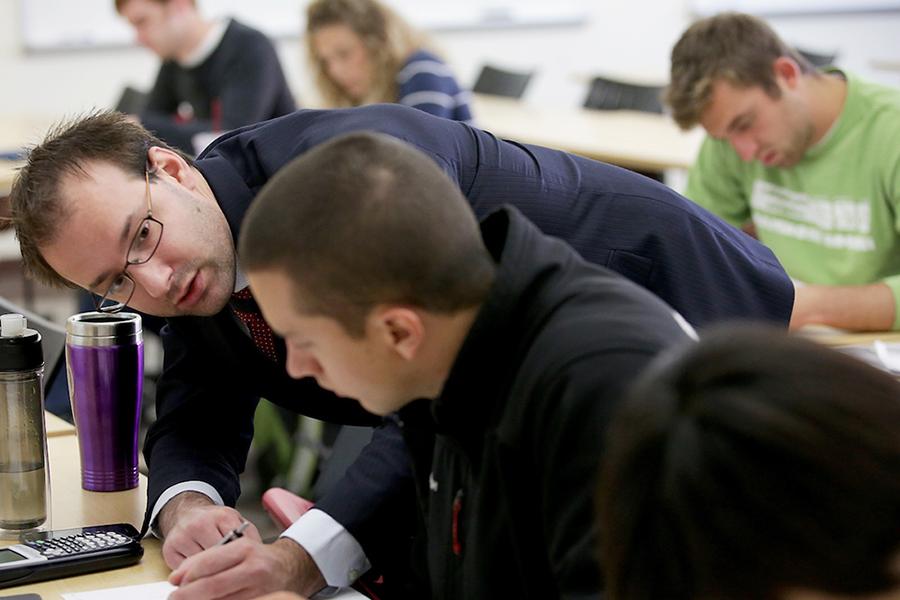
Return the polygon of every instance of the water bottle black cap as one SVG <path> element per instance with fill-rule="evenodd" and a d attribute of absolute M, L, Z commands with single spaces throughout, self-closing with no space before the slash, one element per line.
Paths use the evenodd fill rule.
<path fill-rule="evenodd" d="M 24 329 L 21 335 L 11 336 L 0 336 L 0 372 L 20 371 L 37 369 L 44 364 L 40 333 L 31 329 Z"/>

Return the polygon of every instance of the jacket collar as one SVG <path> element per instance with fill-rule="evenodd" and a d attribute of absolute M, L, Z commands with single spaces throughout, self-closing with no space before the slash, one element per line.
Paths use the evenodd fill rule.
<path fill-rule="evenodd" d="M 211 188 L 216 200 L 228 223 L 235 244 L 239 237 L 241 223 L 255 196 L 255 191 L 250 188 L 247 182 L 227 158 L 216 153 L 207 156 L 203 156 L 194 163 Z"/>
<path fill-rule="evenodd" d="M 550 243 L 516 208 L 505 206 L 484 219 L 481 224 L 482 238 L 497 264 L 496 278 L 488 297 L 482 305 L 453 365 L 440 395 L 432 404 L 432 413 L 438 433 L 450 433 L 461 438 L 475 436 L 497 419 L 518 368 L 538 325 L 540 312 L 553 309 L 546 303 L 533 303 L 534 296 L 540 292 L 542 276 L 560 266 L 559 243 Z"/>

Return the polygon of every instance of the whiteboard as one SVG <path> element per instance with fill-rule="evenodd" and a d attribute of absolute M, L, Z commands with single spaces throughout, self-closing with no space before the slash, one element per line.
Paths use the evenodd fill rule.
<path fill-rule="evenodd" d="M 539 25 L 564 25 L 581 23 L 587 19 L 587 0 L 385 0 L 419 28 L 434 30 L 484 28 L 498 28 Z M 24 46 L 28 51 L 75 49 L 133 44 L 134 34 L 128 23 L 115 12 L 113 0 L 19 0 Z M 208 17 L 233 16 L 273 37 L 299 36 L 305 26 L 303 16 L 307 0 L 198 0 L 199 9 Z"/>
<path fill-rule="evenodd" d="M 760 15 L 797 14 L 816 14 L 842 12 L 863 12 L 900 10 L 900 0 L 691 0 L 692 12 L 703 15 L 708 15 L 723 11 L 737 11 Z"/>

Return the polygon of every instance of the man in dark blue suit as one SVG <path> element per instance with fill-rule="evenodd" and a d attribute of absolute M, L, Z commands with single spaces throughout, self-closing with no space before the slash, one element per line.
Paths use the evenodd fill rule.
<path fill-rule="evenodd" d="M 165 366 L 158 388 L 157 417 L 143 448 L 150 471 L 148 520 L 165 539 L 164 557 L 171 567 L 216 542 L 242 519 L 232 506 L 239 494 L 238 480 L 252 436 L 252 415 L 260 396 L 304 414 L 341 423 L 377 423 L 351 400 L 338 399 L 309 380 L 290 381 L 283 369 L 284 344 L 260 324 L 242 274 L 236 270 L 235 244 L 243 217 L 259 189 L 289 160 L 334 136 L 371 129 L 404 140 L 429 156 L 461 188 L 477 216 L 484 215 L 503 204 L 512 204 L 545 232 L 565 240 L 586 258 L 621 273 L 661 297 L 696 327 L 727 319 L 764 320 L 787 326 L 793 302 L 793 285 L 769 250 L 664 186 L 625 170 L 549 149 L 499 140 L 487 132 L 397 105 L 380 105 L 342 110 L 304 111 L 232 132 L 216 141 L 195 163 L 117 114 L 97 114 L 63 127 L 32 151 L 11 192 L 16 228 L 27 269 L 44 281 L 87 288 L 110 302 L 169 318 L 164 332 Z M 236 572 L 258 591 L 289 588 L 310 594 L 325 585 L 346 585 L 372 565 L 389 574 L 405 566 L 404 545 L 414 499 L 407 457 L 398 431 L 390 424 L 378 428 L 373 440 L 337 486 L 272 545 L 256 545 L 272 567 L 263 578 Z"/>

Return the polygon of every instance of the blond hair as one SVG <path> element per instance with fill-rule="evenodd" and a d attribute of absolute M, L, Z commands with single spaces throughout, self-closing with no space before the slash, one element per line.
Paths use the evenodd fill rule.
<path fill-rule="evenodd" d="M 307 8 L 306 40 L 308 55 L 318 89 L 328 106 L 339 107 L 385 102 L 396 102 L 398 94 L 396 76 L 408 56 L 426 44 L 425 36 L 410 25 L 391 9 L 375 0 L 314 0 Z M 368 51 L 374 70 L 371 88 L 365 97 L 357 100 L 349 97 L 327 74 L 321 61 L 317 59 L 312 42 L 312 34 L 320 28 L 332 25 L 345 25 L 361 38 Z"/>

